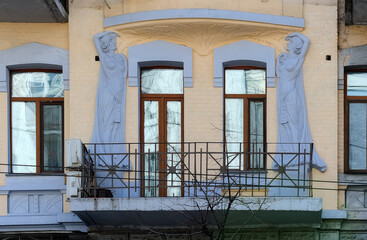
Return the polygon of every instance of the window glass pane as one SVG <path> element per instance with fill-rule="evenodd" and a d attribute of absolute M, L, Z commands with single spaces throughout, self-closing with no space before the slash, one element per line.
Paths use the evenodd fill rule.
<path fill-rule="evenodd" d="M 159 182 L 159 155 L 155 153 L 159 152 L 159 145 L 157 144 L 159 141 L 159 116 L 158 101 L 144 101 L 144 151 L 145 155 L 144 162 L 145 188 L 145 196 L 148 197 L 159 196 L 159 189 L 155 187 Z"/>
<path fill-rule="evenodd" d="M 12 124 L 11 132 L 12 136 L 12 169 L 14 173 L 36 173 L 36 110 L 36 106 L 34 102 L 12 102 Z"/>
<path fill-rule="evenodd" d="M 225 101 L 225 129 L 226 145 L 227 153 L 226 157 L 230 168 L 233 169 L 238 169 L 238 170 L 242 169 L 243 156 L 237 153 L 244 151 L 243 141 L 244 139 L 243 112 L 243 99 L 234 99 L 227 98 Z"/>
<path fill-rule="evenodd" d="M 252 69 L 248 70 L 244 69 L 226 69 L 225 72 L 225 93 L 228 94 L 265 94 L 265 70 L 259 69 Z"/>
<path fill-rule="evenodd" d="M 62 105 L 44 105 L 43 108 L 43 153 L 44 167 L 44 171 L 62 171 L 62 154 L 63 150 L 62 121 Z"/>
<path fill-rule="evenodd" d="M 250 101 L 250 112 L 249 141 L 250 146 L 249 147 L 250 152 L 255 152 L 254 154 L 250 154 L 249 165 L 250 168 L 263 168 L 263 154 L 259 154 L 264 151 L 264 128 L 263 130 L 264 122 L 263 123 L 264 117 L 263 102 L 257 101 Z"/>
<path fill-rule="evenodd" d="M 363 72 L 351 72 L 347 74 L 347 95 L 350 96 L 367 96 L 367 73 Z"/>
<path fill-rule="evenodd" d="M 183 94 L 183 69 L 143 69 L 141 79 L 141 92 L 144 94 Z"/>
<path fill-rule="evenodd" d="M 352 170 L 366 170 L 366 131 L 367 103 L 350 103 L 349 106 L 349 168 Z"/>
<path fill-rule="evenodd" d="M 181 101 L 168 101 L 167 104 L 167 150 L 168 154 L 167 159 L 167 167 L 176 167 L 176 173 L 169 173 L 167 177 L 167 196 L 181 196 L 181 181 L 180 174 L 181 165 L 179 164 L 180 160 L 181 144 Z"/>
<path fill-rule="evenodd" d="M 12 73 L 12 97 L 64 97 L 63 78 L 61 73 L 39 72 L 24 72 L 20 73 Z"/>

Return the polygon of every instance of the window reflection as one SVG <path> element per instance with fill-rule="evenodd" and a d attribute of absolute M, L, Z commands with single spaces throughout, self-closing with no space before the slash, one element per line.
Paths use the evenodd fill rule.
<path fill-rule="evenodd" d="M 141 92 L 144 94 L 183 94 L 183 69 L 143 69 L 141 79 Z"/>
<path fill-rule="evenodd" d="M 22 72 L 18 73 L 12 73 L 12 97 L 64 97 L 63 79 L 61 73 L 41 72 Z"/>

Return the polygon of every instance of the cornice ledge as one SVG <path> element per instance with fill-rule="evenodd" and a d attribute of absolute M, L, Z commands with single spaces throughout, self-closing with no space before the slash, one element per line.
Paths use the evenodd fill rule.
<path fill-rule="evenodd" d="M 170 9 L 166 10 L 158 10 L 139 12 L 134 13 L 126 14 L 110 17 L 104 19 L 104 28 L 113 26 L 126 24 L 139 22 L 156 20 L 177 19 L 212 19 L 233 20 L 249 22 L 253 22 L 271 24 L 282 26 L 286 26 L 304 28 L 304 18 L 274 15 L 258 13 L 246 12 L 229 10 L 211 9 Z"/>

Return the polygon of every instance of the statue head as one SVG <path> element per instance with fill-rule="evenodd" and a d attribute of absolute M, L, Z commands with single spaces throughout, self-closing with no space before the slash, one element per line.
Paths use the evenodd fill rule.
<path fill-rule="evenodd" d="M 291 53 L 300 54 L 302 49 L 303 43 L 302 39 L 300 37 L 296 36 L 288 36 L 287 35 L 286 40 L 289 40 L 287 47 L 287 50 Z"/>
<path fill-rule="evenodd" d="M 118 36 L 119 35 L 113 32 L 107 32 L 107 33 L 103 35 L 100 39 L 100 44 L 101 48 L 104 53 L 112 52 L 112 53 L 117 49 L 116 44 L 116 36 Z"/>

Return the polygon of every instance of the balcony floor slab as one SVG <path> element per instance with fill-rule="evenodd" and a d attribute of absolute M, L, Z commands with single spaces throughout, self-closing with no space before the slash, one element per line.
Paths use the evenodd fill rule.
<path fill-rule="evenodd" d="M 196 221 L 200 219 L 203 214 L 208 216 L 208 222 L 214 224 L 214 215 L 221 214 L 227 209 L 228 203 L 228 198 L 224 198 L 213 209 L 213 211 L 207 210 L 208 203 L 212 204 L 217 200 L 213 198 L 206 199 L 191 197 L 169 197 L 161 198 L 157 197 L 155 198 L 71 198 L 70 203 L 71 211 L 77 215 L 89 226 L 113 226 L 117 227 L 138 226 L 190 226 Z M 228 216 L 229 224 L 235 227 L 243 224 L 243 222 L 250 222 L 247 224 L 268 224 L 275 225 L 284 224 L 313 225 L 321 223 L 322 203 L 322 198 L 298 197 L 239 197 L 233 203 Z"/>

